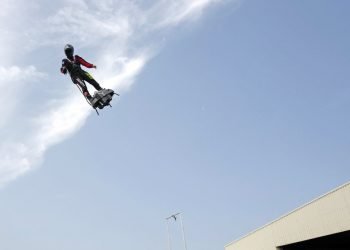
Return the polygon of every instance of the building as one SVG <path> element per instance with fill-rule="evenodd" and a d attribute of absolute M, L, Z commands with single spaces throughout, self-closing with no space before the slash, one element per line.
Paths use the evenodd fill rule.
<path fill-rule="evenodd" d="M 225 246 L 225 250 L 305 250 L 311 249 L 316 250 L 336 250 L 345 249 L 350 250 L 350 182 L 318 198 L 282 217 L 260 228 L 238 240 L 231 243 Z"/>

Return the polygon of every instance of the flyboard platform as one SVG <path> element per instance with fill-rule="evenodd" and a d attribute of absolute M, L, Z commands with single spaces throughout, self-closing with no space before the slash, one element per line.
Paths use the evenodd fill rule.
<path fill-rule="evenodd" d="M 119 95 L 119 94 L 110 89 L 101 89 L 103 90 L 96 91 L 93 96 L 89 101 L 90 105 L 94 108 L 98 115 L 99 115 L 99 113 L 97 109 L 102 109 L 107 106 L 113 107 L 112 106 L 110 103 L 111 102 L 114 95 L 120 96 Z"/>

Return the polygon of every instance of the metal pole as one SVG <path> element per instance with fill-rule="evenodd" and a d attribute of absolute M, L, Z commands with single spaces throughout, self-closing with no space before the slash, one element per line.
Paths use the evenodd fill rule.
<path fill-rule="evenodd" d="M 171 240 L 169 226 L 168 219 L 166 219 L 167 228 L 168 238 L 168 246 L 169 250 L 171 250 Z"/>
<path fill-rule="evenodd" d="M 167 224 L 168 238 L 169 250 L 171 250 L 171 242 L 169 226 L 169 219 L 174 218 L 175 222 L 177 217 L 179 214 L 181 226 L 182 231 L 182 235 L 183 239 L 184 249 L 187 250 L 187 246 L 186 242 L 185 233 L 183 222 L 182 216 L 181 213 L 178 213 L 174 214 L 166 218 Z"/>
<path fill-rule="evenodd" d="M 184 246 L 185 250 L 187 250 L 187 246 L 186 241 L 184 228 L 183 223 L 182 217 L 181 213 L 179 214 L 181 225 L 183 237 Z"/>

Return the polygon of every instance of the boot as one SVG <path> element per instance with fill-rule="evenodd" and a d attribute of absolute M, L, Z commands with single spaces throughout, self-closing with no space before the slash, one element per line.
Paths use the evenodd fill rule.
<path fill-rule="evenodd" d="M 89 102 L 91 102 L 92 98 L 92 97 L 89 92 L 85 91 L 87 92 L 84 92 L 84 95 Z"/>

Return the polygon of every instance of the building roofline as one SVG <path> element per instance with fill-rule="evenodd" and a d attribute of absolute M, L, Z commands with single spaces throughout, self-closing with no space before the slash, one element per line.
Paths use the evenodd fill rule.
<path fill-rule="evenodd" d="M 350 181 L 349 181 L 344 184 L 338 187 L 333 189 L 325 194 L 322 195 L 316 198 L 305 204 L 298 207 L 290 212 L 287 213 L 268 223 L 254 230 L 238 239 L 231 242 L 225 245 L 225 248 L 228 247 L 228 246 L 238 242 L 265 228 L 290 215 L 304 208 L 321 199 L 333 193 L 350 185 Z"/>

